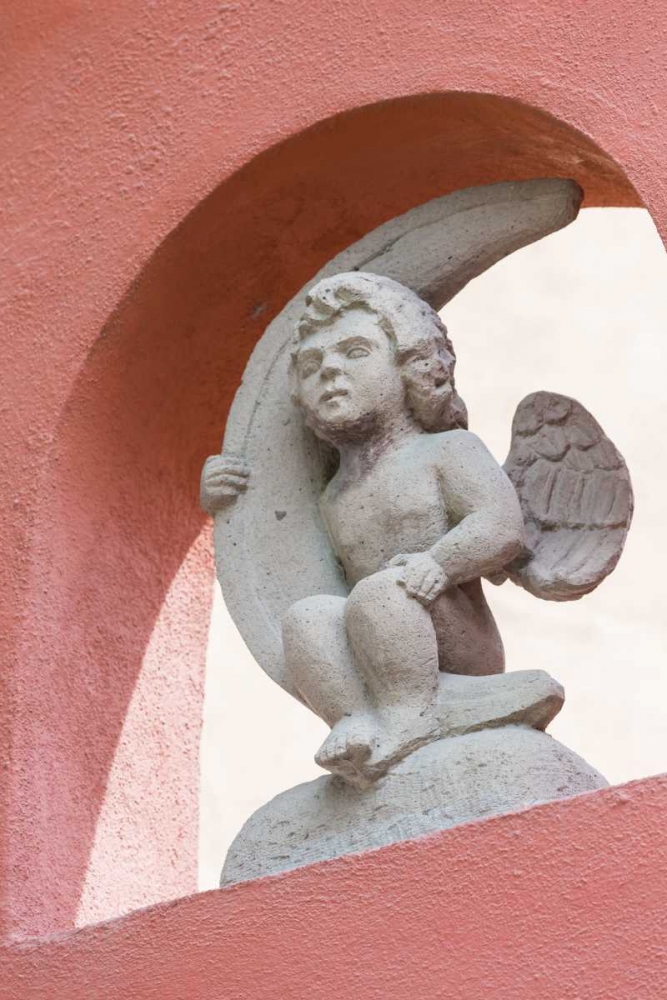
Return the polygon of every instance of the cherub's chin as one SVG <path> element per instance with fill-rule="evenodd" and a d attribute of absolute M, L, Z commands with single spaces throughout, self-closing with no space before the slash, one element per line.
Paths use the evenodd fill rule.
<path fill-rule="evenodd" d="M 368 415 L 350 411 L 348 407 L 343 405 L 332 406 L 328 405 L 306 413 L 306 422 L 318 436 L 335 443 L 342 443 L 349 440 L 355 440 L 367 430 L 369 422 Z"/>
<path fill-rule="evenodd" d="M 331 430 L 332 432 L 342 430 L 348 427 L 352 422 L 341 413 L 335 414 L 330 413 L 325 415 L 319 415 L 313 423 L 313 427 L 320 428 L 324 431 Z"/>
<path fill-rule="evenodd" d="M 350 408 L 347 403 L 344 397 L 335 397 L 319 405 L 314 414 L 315 418 L 317 422 L 324 425 L 329 423 L 335 425 L 355 419 L 355 414 L 350 412 Z"/>

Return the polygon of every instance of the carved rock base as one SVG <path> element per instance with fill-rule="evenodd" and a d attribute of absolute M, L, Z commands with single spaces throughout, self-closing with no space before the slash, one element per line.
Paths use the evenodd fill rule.
<path fill-rule="evenodd" d="M 511 725 L 439 740 L 413 753 L 370 789 L 360 791 L 329 775 L 287 790 L 257 811 L 245 824 L 230 848 L 220 880 L 223 886 L 394 843 L 471 821 L 606 787 L 608 783 L 593 767 L 547 734 L 524 725 Z"/>

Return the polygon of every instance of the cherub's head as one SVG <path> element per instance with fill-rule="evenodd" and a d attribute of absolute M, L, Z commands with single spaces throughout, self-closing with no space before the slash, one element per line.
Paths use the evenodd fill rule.
<path fill-rule="evenodd" d="M 296 327 L 290 370 L 292 397 L 301 408 L 307 422 L 319 436 L 334 443 L 359 437 L 397 412 L 408 412 L 427 431 L 434 432 L 467 426 L 467 411 L 454 386 L 455 355 L 445 327 L 436 312 L 412 291 L 389 278 L 362 272 L 349 272 L 321 280 L 307 295 L 305 311 Z"/>

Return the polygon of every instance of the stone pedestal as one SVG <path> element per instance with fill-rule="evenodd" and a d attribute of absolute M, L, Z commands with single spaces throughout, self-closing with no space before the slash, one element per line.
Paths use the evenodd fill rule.
<path fill-rule="evenodd" d="M 606 787 L 608 782 L 584 760 L 545 733 L 526 725 L 508 725 L 441 739 L 414 752 L 368 790 L 357 790 L 336 777 L 325 776 L 285 791 L 255 813 L 244 826 L 230 848 L 221 877 L 221 885 L 228 885 L 435 832 L 455 825 Z"/>

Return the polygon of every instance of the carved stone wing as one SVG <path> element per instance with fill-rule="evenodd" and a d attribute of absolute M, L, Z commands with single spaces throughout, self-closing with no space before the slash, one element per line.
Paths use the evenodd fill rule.
<path fill-rule="evenodd" d="M 511 448 L 504 467 L 519 496 L 525 520 L 529 557 L 515 561 L 506 571 L 509 578 L 537 597 L 560 601 L 577 599 L 590 592 L 614 569 L 622 552 L 633 511 L 633 494 L 628 470 L 620 453 L 588 411 L 577 401 L 559 394 L 542 391 L 527 396 L 519 405 L 513 421 Z"/>

